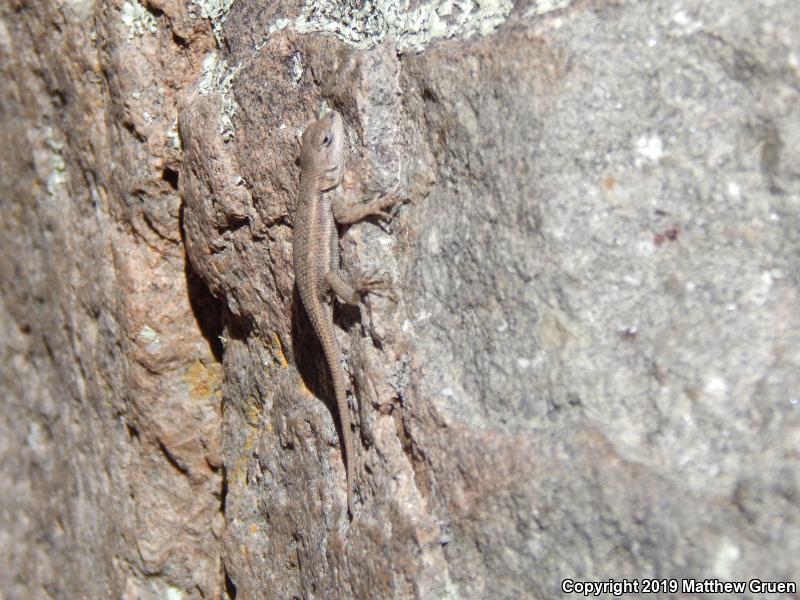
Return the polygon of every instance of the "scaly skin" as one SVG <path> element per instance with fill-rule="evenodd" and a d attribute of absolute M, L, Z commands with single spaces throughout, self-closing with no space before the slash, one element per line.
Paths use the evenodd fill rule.
<path fill-rule="evenodd" d="M 384 210 L 401 200 L 396 194 L 389 194 L 367 203 L 343 204 L 340 198 L 333 198 L 343 179 L 346 154 L 343 120 L 338 112 L 332 111 L 309 126 L 303 134 L 300 158 L 300 196 L 295 215 L 293 248 L 295 281 L 304 307 L 311 323 L 321 343 L 331 372 L 342 431 L 347 484 L 347 502 L 349 514 L 353 516 L 353 484 L 354 456 L 345 381 L 341 352 L 336 340 L 331 307 L 327 300 L 331 291 L 346 303 L 360 304 L 360 293 L 382 286 L 376 281 L 366 281 L 355 287 L 348 283 L 340 274 L 338 239 L 336 223 L 352 223 L 370 215 L 386 216 Z"/>

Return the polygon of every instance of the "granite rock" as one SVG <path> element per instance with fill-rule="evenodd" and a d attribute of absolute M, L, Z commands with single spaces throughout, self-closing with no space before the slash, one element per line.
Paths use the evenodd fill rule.
<path fill-rule="evenodd" d="M 0 597 L 242 598 L 571 598 L 562 581 L 692 579 L 791 581 L 800 567 L 800 228 L 800 10 L 792 0 L 733 4 L 722 0 L 410 2 L 171 0 L 13 0 L 0 9 L 2 202 L 0 206 L 0 386 L 0 471 L 9 488 L 0 506 L 0 544 L 6 566 Z M 345 475 L 329 372 L 294 289 L 292 262 L 293 209 L 298 190 L 298 134 L 320 113 L 333 108 L 344 114 L 350 145 L 346 189 L 366 198 L 399 187 L 409 199 L 388 219 L 341 227 L 342 266 L 348 273 L 377 272 L 393 283 L 394 297 L 369 296 L 361 309 L 336 305 L 336 326 L 350 382 L 355 451 L 356 512 L 346 515 Z"/>

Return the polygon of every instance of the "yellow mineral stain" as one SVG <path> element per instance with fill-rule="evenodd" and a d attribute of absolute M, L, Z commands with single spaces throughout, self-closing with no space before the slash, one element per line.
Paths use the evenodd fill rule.
<path fill-rule="evenodd" d="M 272 337 L 273 345 L 281 367 L 286 368 L 289 364 L 287 360 L 283 351 L 283 347 L 280 339 L 276 332 L 272 332 Z"/>
<path fill-rule="evenodd" d="M 300 392 L 310 397 L 314 397 L 314 395 L 311 391 L 306 385 L 302 378 L 298 377 L 298 380 Z"/>
<path fill-rule="evenodd" d="M 246 472 L 247 462 L 254 444 L 256 434 L 259 432 L 254 428 L 249 430 L 243 445 L 242 451 L 230 470 L 230 482 L 235 486 L 240 487 L 244 487 L 246 483 Z"/>
<path fill-rule="evenodd" d="M 184 383 L 188 386 L 190 397 L 196 400 L 203 400 L 220 392 L 222 379 L 222 366 L 218 363 L 214 363 L 207 365 L 198 360 L 191 363 L 184 372 L 183 379 Z"/>
<path fill-rule="evenodd" d="M 262 405 L 257 399 L 250 395 L 244 402 L 245 412 L 245 417 L 248 424 L 252 427 L 257 428 L 260 420 L 263 409 Z"/>

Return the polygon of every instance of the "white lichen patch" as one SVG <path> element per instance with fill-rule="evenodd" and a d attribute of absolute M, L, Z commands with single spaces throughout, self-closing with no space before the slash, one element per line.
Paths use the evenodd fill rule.
<path fill-rule="evenodd" d="M 207 18 L 215 22 L 223 22 L 231 8 L 234 0 L 191 0 L 191 4 L 189 14 L 191 18 Z"/>
<path fill-rule="evenodd" d="M 221 46 L 221 28 L 233 4 L 233 0 L 191 0 L 189 11 L 190 18 L 205 18 L 210 20 L 213 32 L 217 41 Z"/>
<path fill-rule="evenodd" d="M 157 29 L 157 22 L 155 16 L 148 11 L 138 0 L 126 0 L 122 8 L 122 20 L 128 29 L 128 39 L 144 35 L 146 33 L 156 33 Z"/>
<path fill-rule="evenodd" d="M 285 18 L 279 18 L 274 22 L 270 25 L 269 30 L 270 35 L 276 32 L 284 29 L 293 23 L 290 20 Z M 264 43 L 267 41 L 265 39 Z"/>
<path fill-rule="evenodd" d="M 220 94 L 220 133 L 224 141 L 230 141 L 234 135 L 234 129 L 232 120 L 237 110 L 238 106 L 231 91 L 233 79 L 240 69 L 241 65 L 229 68 L 226 60 L 220 60 L 215 52 L 206 56 L 203 61 L 201 77 L 198 83 L 198 91 L 203 95 L 215 93 Z"/>
<path fill-rule="evenodd" d="M 410 0 L 367 0 L 355 6 L 332 0 L 317 0 L 308 2 L 292 25 L 295 30 L 301 33 L 324 32 L 332 34 L 344 42 L 358 49 L 369 49 L 389 38 L 393 38 L 399 52 L 419 52 L 434 40 L 454 37 L 468 38 L 476 34 L 484 35 L 489 33 L 505 21 L 514 6 L 512 0 L 433 0 L 409 10 Z"/>
<path fill-rule="evenodd" d="M 536 0 L 524 11 L 523 16 L 525 18 L 529 18 L 537 16 L 541 16 L 550 12 L 567 8 L 572 2 L 572 0 Z"/>
<path fill-rule="evenodd" d="M 48 128 L 48 134 L 46 138 L 46 143 L 49 150 L 48 164 L 47 191 L 50 196 L 56 196 L 63 188 L 66 182 L 66 162 L 62 154 L 62 151 L 64 146 L 63 142 L 56 140 L 52 135 L 52 130 Z"/>
<path fill-rule="evenodd" d="M 166 134 L 167 139 L 170 141 L 170 145 L 173 149 L 177 150 L 181 150 L 182 146 L 180 136 L 178 130 L 178 122 L 176 117 Z"/>
<path fill-rule="evenodd" d="M 439 39 L 469 37 L 489 34 L 507 19 L 514 6 L 514 0 L 428 0 L 411 8 L 412 0 L 367 0 L 344 2 L 340 0 L 307 0 L 297 19 L 278 18 L 270 25 L 267 35 L 253 48 L 257 52 L 272 34 L 287 28 L 303 33 L 329 33 L 356 49 L 365 50 L 374 47 L 387 39 L 393 39 L 398 52 L 420 52 L 432 42 Z M 230 10 L 233 0 L 191 0 L 190 16 L 210 18 L 217 41 L 221 43 L 221 26 Z M 539 16 L 569 7 L 575 0 L 532 0 L 523 13 L 524 18 Z"/>
<path fill-rule="evenodd" d="M 159 333 L 148 325 L 144 325 L 139 332 L 138 337 L 144 344 L 146 349 L 150 352 L 155 352 L 159 350 L 161 346 L 161 339 Z"/>
<path fill-rule="evenodd" d="M 291 65 L 292 79 L 295 84 L 299 83 L 302 77 L 304 70 L 302 59 L 299 53 L 295 53 L 291 59 Z"/>
<path fill-rule="evenodd" d="M 217 53 L 210 53 L 204 57 L 201 67 L 201 77 L 197 86 L 198 91 L 202 94 L 212 93 L 215 89 L 215 80 L 219 61 Z"/>

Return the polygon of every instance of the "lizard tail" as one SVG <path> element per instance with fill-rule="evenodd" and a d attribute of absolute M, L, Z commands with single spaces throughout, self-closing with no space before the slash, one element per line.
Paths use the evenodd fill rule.
<path fill-rule="evenodd" d="M 347 504 L 350 515 L 354 517 L 353 502 L 353 484 L 354 456 L 352 446 L 352 434 L 350 428 L 349 408 L 347 402 L 344 372 L 342 366 L 342 358 L 341 353 L 335 337 L 331 336 L 319 336 L 332 376 L 340 421 L 344 451 L 344 459 L 346 474 L 347 496 Z M 321 330 L 333 332 L 334 328 L 332 318 L 325 314 L 322 318 L 328 321 L 328 326 Z"/>

